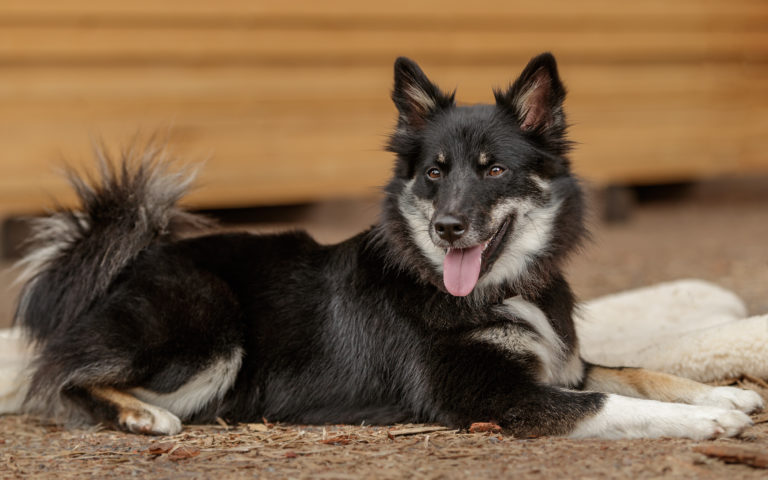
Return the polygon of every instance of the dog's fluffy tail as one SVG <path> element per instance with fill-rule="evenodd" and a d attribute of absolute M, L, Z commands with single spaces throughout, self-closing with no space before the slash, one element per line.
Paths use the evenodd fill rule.
<path fill-rule="evenodd" d="M 79 198 L 79 208 L 62 210 L 34 221 L 29 253 L 19 262 L 23 270 L 19 280 L 25 283 L 16 311 L 15 322 L 24 328 L 31 341 L 38 344 L 43 343 L 60 329 L 67 329 L 92 303 L 106 292 L 113 280 L 128 263 L 149 245 L 160 240 L 177 236 L 182 229 L 202 227 L 207 223 L 204 219 L 179 209 L 176 204 L 189 187 L 194 177 L 194 171 L 170 171 L 165 149 L 151 142 L 146 148 L 124 150 L 118 162 L 110 158 L 102 147 L 95 150 L 99 166 L 99 177 L 81 176 L 70 170 L 69 179 Z"/>

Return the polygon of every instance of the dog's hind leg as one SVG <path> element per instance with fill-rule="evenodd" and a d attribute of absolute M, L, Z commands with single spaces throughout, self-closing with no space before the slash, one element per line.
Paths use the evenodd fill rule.
<path fill-rule="evenodd" d="M 621 367 L 617 368 L 597 366 L 587 364 L 585 390 L 619 394 L 624 396 L 695 405 L 714 406 L 729 409 L 734 409 L 749 413 L 761 410 L 763 406 L 763 401 L 760 395 L 753 391 L 730 387 L 714 387 L 684 378 L 640 368 Z"/>
<path fill-rule="evenodd" d="M 101 421 L 115 425 L 124 430 L 135 433 L 153 435 L 173 435 L 179 433 L 183 427 L 179 418 L 166 409 L 143 402 L 130 394 L 111 387 L 91 387 L 81 391 L 76 395 L 91 403 L 90 413 L 98 416 Z M 90 399 L 82 398 L 86 394 Z"/>

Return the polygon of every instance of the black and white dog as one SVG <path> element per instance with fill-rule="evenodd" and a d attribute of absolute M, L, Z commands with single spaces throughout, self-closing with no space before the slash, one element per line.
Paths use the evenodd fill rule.
<path fill-rule="evenodd" d="M 117 164 L 105 158 L 101 180 L 72 179 L 82 202 L 82 210 L 62 211 L 39 221 L 16 317 L 37 348 L 24 408 L 62 420 L 89 420 L 144 434 L 176 434 L 185 422 L 269 420 L 302 423 L 355 423 L 434 422 L 462 428 L 475 421 L 494 421 L 516 435 L 568 435 L 574 437 L 688 437 L 698 439 L 737 435 L 752 423 L 746 413 L 763 407 L 756 392 L 707 385 L 641 369 L 599 367 L 580 360 L 573 320 L 574 297 L 560 269 L 584 235 L 582 191 L 570 170 L 563 103 L 565 93 L 552 54 L 535 57 L 507 90 L 495 92 L 495 105 L 456 106 L 454 97 L 431 83 L 415 63 L 402 57 L 396 61 L 393 99 L 400 116 L 387 148 L 396 155 L 394 174 L 387 188 L 379 223 L 339 245 L 321 246 L 304 233 L 273 235 L 227 233 L 182 237 L 179 231 L 205 222 L 175 206 L 191 179 L 170 172 L 157 150 L 129 153 Z"/>

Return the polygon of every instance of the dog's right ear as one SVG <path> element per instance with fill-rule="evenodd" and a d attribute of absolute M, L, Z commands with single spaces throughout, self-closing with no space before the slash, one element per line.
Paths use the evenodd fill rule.
<path fill-rule="evenodd" d="M 439 110 L 448 108 L 454 104 L 454 94 L 447 95 L 429 80 L 418 65 L 410 59 L 400 56 L 396 61 L 394 67 L 394 88 L 392 94 L 392 98 L 400 114 L 397 126 L 417 129 L 423 126 L 428 118 Z"/>
<path fill-rule="evenodd" d="M 497 105 L 511 109 L 517 118 L 520 128 L 524 131 L 563 135 L 565 128 L 565 118 L 563 110 L 563 103 L 566 94 L 565 89 L 559 77 L 557 66 L 554 56 L 550 53 L 544 53 L 531 59 L 520 76 L 507 91 L 496 90 L 495 94 Z"/>

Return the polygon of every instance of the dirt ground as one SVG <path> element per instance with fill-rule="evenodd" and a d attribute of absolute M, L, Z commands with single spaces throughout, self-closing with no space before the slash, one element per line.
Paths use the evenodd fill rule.
<path fill-rule="evenodd" d="M 768 470 L 740 464 L 729 464 L 696 451 L 701 447 L 732 446 L 765 455 L 768 450 L 768 413 L 753 417 L 757 423 L 740 438 L 699 442 L 669 439 L 628 441 L 570 440 L 555 438 L 520 439 L 494 432 L 475 433 L 440 430 L 410 434 L 402 430 L 416 426 L 305 426 L 264 424 L 191 426 L 175 437 L 152 438 L 101 430 L 97 428 L 67 430 L 37 419 L 18 416 L 0 417 L 0 478 L 148 477 L 157 478 L 411 478 L 507 477 L 526 478 L 767 478 Z M 593 239 L 567 269 L 575 291 L 583 299 L 662 281 L 691 277 L 707 279 L 732 290 L 744 299 L 753 315 L 768 311 L 768 178 L 710 182 L 693 186 L 681 198 L 648 200 L 639 205 L 628 222 L 608 225 L 593 219 Z M 256 212 L 256 217 L 268 219 L 273 229 L 275 218 L 287 216 L 306 227 L 322 241 L 333 242 L 366 225 L 376 216 L 375 202 L 354 205 L 340 202 L 296 210 Z M 8 323 L 16 288 L 8 288 L 0 295 L 0 325 Z M 745 380 L 740 384 L 758 390 L 768 400 L 768 390 Z M 0 284 L 9 285 L 12 275 L 6 268 L 0 275 Z M 253 221 L 254 213 L 240 217 L 229 215 L 231 221 Z"/>

